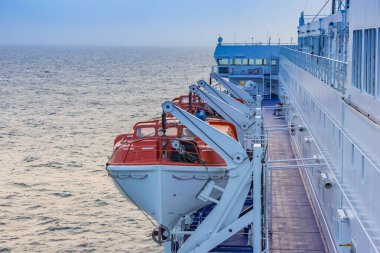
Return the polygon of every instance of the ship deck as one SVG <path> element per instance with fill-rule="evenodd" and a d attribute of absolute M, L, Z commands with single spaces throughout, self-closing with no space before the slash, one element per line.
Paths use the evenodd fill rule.
<path fill-rule="evenodd" d="M 270 253 L 295 252 L 293 253 L 308 252 L 319 253 L 326 252 L 318 226 L 299 169 L 279 169 L 271 171 L 271 218 L 271 227 L 269 235 L 270 249 Z M 290 140 L 290 135 L 288 131 L 281 130 L 279 131 L 270 131 L 268 134 L 268 159 L 272 160 L 295 159 Z M 273 109 L 264 110 L 264 126 L 266 127 L 282 125 L 286 124 L 284 119 L 273 115 Z M 277 99 L 263 100 L 263 106 L 272 106 L 277 103 Z M 280 163 L 275 165 L 281 165 Z"/>
<path fill-rule="evenodd" d="M 274 253 L 302 253 L 307 252 L 318 253 L 322 253 L 326 252 L 318 225 L 304 185 L 300 170 L 294 169 L 282 169 L 272 170 L 269 180 L 268 193 L 270 202 L 267 215 L 269 226 L 269 252 Z M 295 158 L 291 144 L 289 132 L 284 130 L 268 132 L 268 161 L 276 160 L 293 159 Z M 243 230 L 228 239 L 209 252 L 252 252 L 252 248 L 249 241 L 249 228 L 244 228 Z M 264 119 L 264 127 L 277 126 L 286 124 L 284 119 L 273 115 L 273 109 L 264 109 L 263 117 Z M 199 224 L 211 211 L 215 205 L 211 205 L 197 211 L 194 215 L 194 222 L 190 229 L 194 231 Z M 263 107 L 273 106 L 278 103 L 278 99 L 263 100 Z M 253 205 L 253 198 L 247 197 L 243 210 Z M 276 163 L 276 166 L 289 165 L 289 163 Z"/>

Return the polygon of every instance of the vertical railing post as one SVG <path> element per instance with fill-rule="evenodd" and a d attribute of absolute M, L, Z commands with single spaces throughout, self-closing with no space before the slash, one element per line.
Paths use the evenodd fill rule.
<path fill-rule="evenodd" d="M 334 60 L 333 63 L 332 61 L 333 65 L 332 72 L 333 70 L 332 77 L 333 78 L 332 81 L 334 89 L 337 89 L 337 82 L 336 78 L 337 68 L 337 64 Z"/>
<path fill-rule="evenodd" d="M 253 165 L 254 163 L 253 176 L 253 193 L 254 191 L 253 211 L 253 253 L 262 253 L 262 219 L 261 215 L 262 211 L 261 194 L 262 179 L 261 181 L 262 171 L 262 165 L 261 160 L 263 149 L 261 144 L 254 144 L 253 152 L 254 156 Z"/>
<path fill-rule="evenodd" d="M 327 67 L 327 62 L 329 62 L 325 59 L 324 58 L 323 65 L 323 80 L 326 85 L 327 83 L 327 72 L 328 68 Z"/>

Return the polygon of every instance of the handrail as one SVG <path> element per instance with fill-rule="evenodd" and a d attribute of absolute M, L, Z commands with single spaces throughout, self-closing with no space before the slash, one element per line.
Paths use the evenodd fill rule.
<path fill-rule="evenodd" d="M 340 190 L 343 195 L 356 218 L 359 224 L 376 252 L 379 252 L 376 247 L 375 243 L 373 241 L 372 237 L 369 235 L 367 230 L 365 226 L 364 226 L 361 218 L 357 213 L 354 207 L 346 193 L 344 188 L 340 183 L 337 177 L 335 176 L 334 171 L 332 167 L 329 163 L 320 146 L 316 145 L 318 151 L 326 162 L 325 165 L 329 170 L 336 184 Z M 307 125 L 305 120 L 299 110 L 297 106 L 294 107 L 301 119 L 310 134 L 310 135 L 315 141 L 314 132 L 315 131 L 310 131 L 310 130 Z M 290 98 L 293 104 L 299 105 L 294 100 Z M 340 129 L 339 124 L 334 124 Z M 327 113 L 325 114 L 331 119 Z M 314 100 L 312 96 L 310 97 Z M 335 121 L 336 120 L 332 121 L 334 123 Z M 321 109 L 322 111 L 322 107 L 320 107 Z M 343 131 L 340 132 L 344 133 Z M 347 134 L 346 137 L 348 138 Z"/>
<path fill-rule="evenodd" d="M 231 42 L 227 42 L 229 43 L 222 43 L 218 45 L 225 46 L 288 46 L 292 45 L 295 46 L 298 44 L 296 43 L 277 43 L 259 42 L 253 42 L 255 43 L 249 42 L 244 42 L 246 43 L 240 42 L 235 43 Z"/>
<path fill-rule="evenodd" d="M 324 59 L 340 63 L 345 64 L 347 64 L 347 62 L 334 59 L 330 58 L 317 55 L 301 51 L 292 49 L 287 47 L 280 47 L 297 53 L 300 53 L 311 56 L 316 57 L 322 59 Z"/>
<path fill-rule="evenodd" d="M 318 102 L 318 100 L 314 98 L 314 97 L 309 91 L 305 89 L 305 91 L 309 96 L 312 100 L 320 109 L 335 126 L 343 135 L 345 137 L 351 142 L 360 153 L 360 154 L 364 156 L 370 164 L 374 167 L 376 171 L 380 172 L 380 167 L 373 161 L 369 158 L 367 154 L 365 154 L 363 150 L 356 143 L 346 132 L 340 125 L 336 120 L 331 117 L 327 111 L 323 109 L 322 105 Z"/>
<path fill-rule="evenodd" d="M 347 77 L 347 62 L 342 61 L 333 59 L 304 52 L 296 50 L 286 47 L 281 47 L 280 51 L 280 55 L 288 59 L 289 61 L 308 72 L 328 85 L 332 87 L 344 95 L 346 91 Z"/>
<path fill-rule="evenodd" d="M 169 142 L 173 140 L 177 140 L 181 142 L 182 143 L 186 143 L 191 145 L 195 148 L 194 149 L 196 152 L 183 151 L 186 152 L 184 153 L 197 155 L 200 160 L 201 155 L 199 149 L 195 144 L 194 142 L 180 139 L 181 138 L 171 137 L 152 137 L 144 138 L 145 137 L 138 139 L 128 143 L 128 146 L 127 151 L 124 157 L 123 161 L 127 161 L 126 160 L 129 154 L 135 152 L 135 153 L 144 151 L 132 151 L 131 148 L 135 144 L 139 142 L 148 141 L 152 141 L 150 140 L 156 141 L 157 145 L 161 146 L 162 148 L 162 143 L 163 141 L 167 141 Z M 177 150 L 172 148 L 170 149 L 163 149 L 157 148 L 155 149 L 149 150 L 145 150 L 145 153 L 146 152 L 150 151 L 154 151 L 159 153 L 158 154 L 157 162 L 161 162 L 164 160 L 162 155 L 164 151 L 175 151 Z"/>

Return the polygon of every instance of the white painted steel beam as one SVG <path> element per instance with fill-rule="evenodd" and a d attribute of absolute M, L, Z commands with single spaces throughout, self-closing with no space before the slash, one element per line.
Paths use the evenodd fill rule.
<path fill-rule="evenodd" d="M 250 118 L 245 115 L 237 109 L 226 103 L 222 100 L 203 90 L 199 89 L 197 85 L 190 86 L 190 91 L 195 94 L 196 94 L 211 107 L 217 112 L 226 120 L 234 124 L 238 131 L 238 138 L 240 143 L 244 143 L 244 136 L 247 131 L 254 123 L 254 118 Z"/>
<path fill-rule="evenodd" d="M 254 112 L 250 110 L 250 108 L 236 100 L 237 99 L 233 98 L 229 95 L 213 87 L 207 83 L 203 80 L 201 80 L 197 82 L 199 88 L 202 88 L 207 92 L 223 101 L 238 110 L 248 118 L 251 118 L 254 114 Z"/>
<path fill-rule="evenodd" d="M 192 132 L 206 143 L 225 160 L 228 168 L 235 168 L 239 164 L 243 163 L 248 157 L 243 147 L 237 142 L 234 139 L 215 128 L 211 126 L 205 122 L 174 105 L 171 101 L 167 101 L 162 104 L 163 111 L 171 114 L 175 117 Z"/>
<path fill-rule="evenodd" d="M 215 80 L 226 89 L 235 97 L 243 100 L 245 104 L 249 106 L 253 106 L 255 101 L 253 99 L 249 93 L 244 90 L 240 88 L 236 85 L 222 78 L 222 77 L 215 73 L 211 73 L 210 76 L 211 78 Z"/>

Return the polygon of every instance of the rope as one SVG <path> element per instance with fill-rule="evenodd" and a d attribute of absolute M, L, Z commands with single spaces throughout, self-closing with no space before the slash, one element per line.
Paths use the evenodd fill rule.
<path fill-rule="evenodd" d="M 327 0 L 325 4 L 323 6 L 315 16 L 312 21 L 313 22 L 321 12 L 326 6 L 329 2 L 331 0 Z"/>
<path fill-rule="evenodd" d="M 345 4 L 341 1 L 343 0 L 339 0 L 340 4 L 344 7 L 345 10 L 346 8 Z"/>
<path fill-rule="evenodd" d="M 214 181 L 212 178 L 207 165 L 207 162 L 203 160 L 188 153 L 184 153 L 184 156 L 188 156 L 186 158 L 190 159 L 194 159 L 194 161 L 198 161 L 202 163 L 206 170 L 208 177 L 209 180 Z M 225 178 L 227 176 L 227 172 L 226 172 L 223 178 Z"/>

